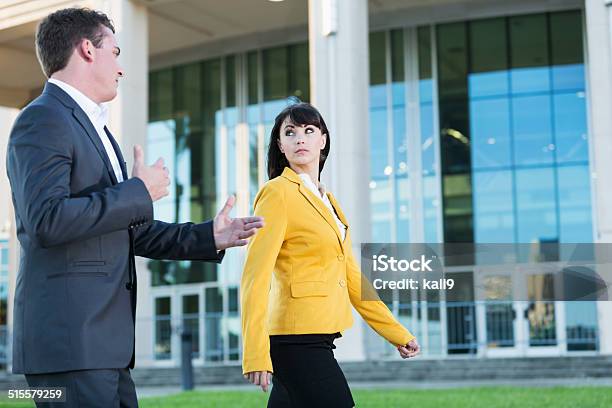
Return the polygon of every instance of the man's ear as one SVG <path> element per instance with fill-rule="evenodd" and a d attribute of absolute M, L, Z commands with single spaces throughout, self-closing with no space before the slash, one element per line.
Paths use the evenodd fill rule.
<path fill-rule="evenodd" d="M 76 48 L 79 55 L 82 58 L 88 62 L 89 62 L 93 61 L 94 57 L 93 52 L 93 48 L 94 48 L 93 44 L 90 40 L 86 39 L 82 39 L 78 44 Z"/>

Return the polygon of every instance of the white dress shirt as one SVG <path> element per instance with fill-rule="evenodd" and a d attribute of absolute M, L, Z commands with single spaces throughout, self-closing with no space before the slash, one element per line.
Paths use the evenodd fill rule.
<path fill-rule="evenodd" d="M 297 174 L 303 181 L 305 186 L 315 195 L 321 199 L 321 200 L 329 210 L 334 218 L 341 235 L 342 241 L 344 241 L 346 233 L 346 227 L 338 217 L 326 193 L 325 185 L 321 182 L 319 182 L 319 187 L 316 186 L 308 174 L 304 173 Z"/>
<path fill-rule="evenodd" d="M 77 89 L 66 83 L 54 78 L 52 78 L 47 81 L 58 86 L 72 98 L 86 114 L 94 127 L 103 144 L 113 169 L 118 182 L 124 181 L 120 164 L 111 142 L 108 136 L 104 130 L 108 120 L 108 107 L 104 104 L 97 104 Z"/>

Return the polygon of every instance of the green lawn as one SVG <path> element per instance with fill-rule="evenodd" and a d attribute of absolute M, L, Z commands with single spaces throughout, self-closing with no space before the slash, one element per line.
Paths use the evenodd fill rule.
<path fill-rule="evenodd" d="M 354 390 L 353 392 L 357 407 L 399 408 L 404 407 L 417 408 L 480 408 L 554 408 L 612 408 L 612 387 L 581 387 L 529 388 L 507 387 L 476 388 L 417 390 L 412 389 Z M 266 406 L 267 394 L 255 391 L 197 391 L 157 398 L 143 398 L 140 402 L 141 408 L 173 408 L 178 407 L 193 408 L 210 407 L 253 408 Z M 15 403 L 3 398 L 0 402 L 0 407 L 14 408 L 33 407 L 31 403 L 23 402 Z"/>

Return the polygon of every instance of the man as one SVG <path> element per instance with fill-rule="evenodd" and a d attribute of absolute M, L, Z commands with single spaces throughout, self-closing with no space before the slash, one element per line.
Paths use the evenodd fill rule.
<path fill-rule="evenodd" d="M 37 55 L 48 81 L 42 94 L 26 107 L 16 121 L 9 139 L 7 167 L 15 210 L 18 236 L 22 249 L 15 295 L 13 372 L 25 374 L 29 387 L 66 387 L 67 402 L 57 404 L 62 407 L 136 407 L 138 403 L 129 370 L 134 367 L 134 324 L 136 301 L 135 255 L 158 259 L 193 260 L 221 262 L 226 248 L 243 245 L 264 223 L 260 217 L 228 218 L 235 199 L 231 196 L 214 220 L 199 224 L 169 224 L 154 220 L 152 203 L 168 194 L 169 174 L 161 158 L 152 166 L 145 166 L 142 148 L 135 146 L 132 177 L 128 178 L 124 160 L 118 145 L 105 125 L 106 109 L 103 103 L 114 99 L 123 72 L 118 62 L 120 51 L 114 35 L 114 27 L 105 14 L 91 10 L 71 8 L 58 11 L 46 17 L 39 25 L 36 37 Z"/>

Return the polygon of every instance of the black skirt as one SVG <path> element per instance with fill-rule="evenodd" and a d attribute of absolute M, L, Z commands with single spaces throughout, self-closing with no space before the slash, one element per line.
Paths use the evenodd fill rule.
<path fill-rule="evenodd" d="M 345 377 L 334 356 L 333 351 L 336 347 L 332 344 L 335 338 L 340 337 L 340 333 L 330 334 L 270 335 L 270 351 L 273 368 L 272 390 L 268 402 L 268 408 L 352 408 L 355 404 Z"/>

